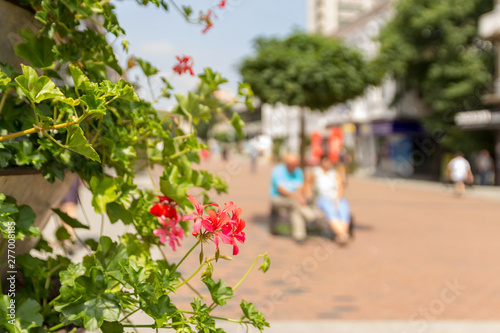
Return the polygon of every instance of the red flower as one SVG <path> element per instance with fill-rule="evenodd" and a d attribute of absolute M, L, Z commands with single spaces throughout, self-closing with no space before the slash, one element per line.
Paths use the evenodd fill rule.
<path fill-rule="evenodd" d="M 212 21 L 211 17 L 213 13 L 210 9 L 206 14 L 200 16 L 200 22 L 204 22 L 205 24 L 205 26 L 203 30 L 202 29 L 202 33 L 206 33 L 213 25 L 213 21 Z"/>
<path fill-rule="evenodd" d="M 219 2 L 218 7 L 221 8 L 225 8 L 226 4 L 226 2 L 227 1 L 223 0 Z"/>
<path fill-rule="evenodd" d="M 150 213 L 158 217 L 164 216 L 169 218 L 173 218 L 176 216 L 177 212 L 175 207 L 177 206 L 176 202 L 169 198 L 165 196 L 158 196 L 158 197 L 160 201 L 152 206 L 150 210 Z"/>
<path fill-rule="evenodd" d="M 169 244 L 172 248 L 174 252 L 176 250 L 176 246 L 180 246 L 180 240 L 182 240 L 184 235 L 184 230 L 177 224 L 180 220 L 180 215 L 176 214 L 175 218 L 170 218 L 168 219 L 164 216 L 157 217 L 159 222 L 160 222 L 161 226 L 153 231 L 154 235 L 160 238 L 160 243 L 166 243 L 168 236 Z"/>
<path fill-rule="evenodd" d="M 178 73 L 180 75 L 189 71 L 190 75 L 194 76 L 194 72 L 192 68 L 192 67 L 194 63 L 191 57 L 187 56 L 176 56 L 177 61 L 178 59 L 178 64 L 173 67 L 174 72 Z"/>

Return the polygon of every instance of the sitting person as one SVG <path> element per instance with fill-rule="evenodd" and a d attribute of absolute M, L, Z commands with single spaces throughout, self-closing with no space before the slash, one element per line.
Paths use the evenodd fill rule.
<path fill-rule="evenodd" d="M 329 156 L 325 154 L 321 157 L 319 166 L 313 168 L 308 177 L 305 190 L 309 198 L 314 198 L 317 206 L 326 216 L 330 229 L 335 233 L 337 242 L 341 245 L 345 245 L 349 238 L 350 210 L 349 204 L 343 196 L 343 183 L 341 175 L 334 169 Z"/>
<path fill-rule="evenodd" d="M 308 206 L 303 192 L 304 178 L 303 173 L 299 166 L 299 157 L 293 154 L 289 154 L 284 158 L 284 163 L 277 166 L 273 169 L 271 179 L 271 201 L 274 208 L 285 208 L 290 211 L 290 215 L 292 228 L 292 236 L 300 245 L 306 240 L 306 225 L 307 221 L 314 219 L 314 211 Z M 275 221 L 271 221 L 273 227 Z"/>

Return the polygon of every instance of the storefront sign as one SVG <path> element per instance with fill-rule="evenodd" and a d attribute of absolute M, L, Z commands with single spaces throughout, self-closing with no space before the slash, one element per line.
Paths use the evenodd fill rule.
<path fill-rule="evenodd" d="M 455 123 L 460 127 L 483 128 L 493 128 L 500 127 L 500 112 L 492 112 L 488 110 L 480 110 L 476 111 L 468 111 L 457 113 L 455 116 Z"/>

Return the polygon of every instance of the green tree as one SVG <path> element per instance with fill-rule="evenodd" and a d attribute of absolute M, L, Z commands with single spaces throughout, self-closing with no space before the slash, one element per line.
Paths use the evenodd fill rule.
<path fill-rule="evenodd" d="M 400 89 L 398 96 L 411 90 L 416 90 L 431 112 L 423 118 L 425 128 L 447 148 L 468 151 L 477 149 L 493 142 L 487 132 L 463 132 L 454 125 L 454 115 L 458 112 L 483 108 L 480 97 L 489 87 L 493 65 L 493 49 L 491 43 L 481 40 L 477 35 L 478 17 L 492 9 L 493 1 L 489 0 L 405 0 L 397 3 L 394 17 L 379 34 L 381 49 L 378 57 L 375 61 L 378 67 L 390 73 L 398 80 Z"/>
<path fill-rule="evenodd" d="M 243 60 L 240 69 L 244 81 L 250 84 L 254 93 L 264 103 L 272 104 L 281 103 L 287 105 L 301 107 L 301 145 L 300 150 L 302 163 L 304 161 L 305 141 L 305 108 L 316 110 L 325 110 L 333 105 L 344 102 L 361 94 L 368 83 L 372 83 L 376 81 L 367 69 L 367 64 L 359 52 L 345 45 L 341 41 L 318 35 L 310 35 L 303 33 L 294 33 L 285 39 L 275 38 L 260 38 L 255 41 L 255 54 Z"/>

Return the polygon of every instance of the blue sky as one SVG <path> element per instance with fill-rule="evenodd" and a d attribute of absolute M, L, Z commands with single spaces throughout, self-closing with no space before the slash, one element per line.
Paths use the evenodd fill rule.
<path fill-rule="evenodd" d="M 130 45 L 129 53 L 149 61 L 159 68 L 163 76 L 170 80 L 179 93 L 195 87 L 196 79 L 187 75 L 180 77 L 173 74 L 172 68 L 176 62 L 175 55 L 190 55 L 194 60 L 194 69 L 196 73 L 201 73 L 204 67 L 210 67 L 219 72 L 230 81 L 222 87 L 228 90 L 235 91 L 240 78 L 236 66 L 243 57 L 252 53 L 252 41 L 259 36 L 284 36 L 290 33 L 294 28 L 305 29 L 306 19 L 305 0 L 227 0 L 226 8 L 217 10 L 214 25 L 206 34 L 202 34 L 203 25 L 187 23 L 180 14 L 172 8 L 167 12 L 152 6 L 146 8 L 139 6 L 133 1 L 116 2 L 118 19 L 125 30 Z M 195 14 L 217 5 L 218 0 L 177 1 L 180 5 L 187 4 L 191 5 Z M 134 81 L 137 77 L 144 86 L 138 70 L 132 70 L 128 77 Z M 173 103 L 162 101 L 159 106 L 167 107 Z M 142 97 L 149 97 L 149 92 L 140 90 Z M 160 83 L 152 82 L 158 94 Z M 121 60 L 125 61 L 126 55 L 121 55 Z"/>

